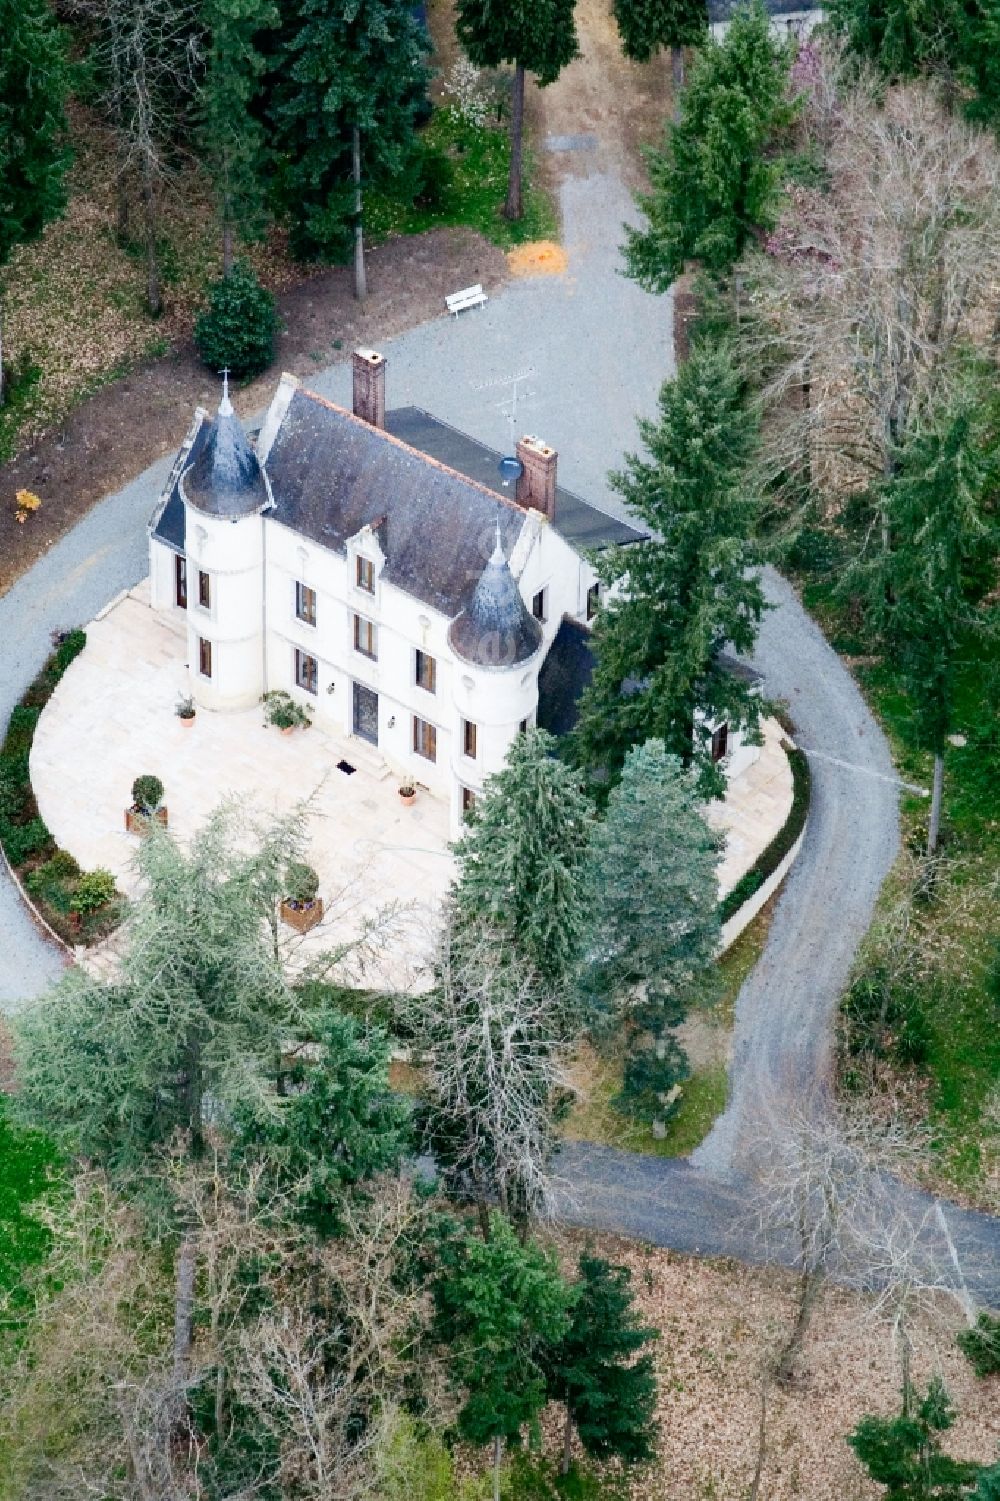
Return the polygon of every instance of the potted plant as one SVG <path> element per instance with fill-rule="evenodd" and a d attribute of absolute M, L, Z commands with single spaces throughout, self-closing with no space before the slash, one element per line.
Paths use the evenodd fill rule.
<path fill-rule="evenodd" d="M 194 702 L 192 696 L 180 696 L 174 711 L 180 722 L 182 727 L 189 728 L 193 725 L 196 713 Z"/>
<path fill-rule="evenodd" d="M 308 727 L 311 721 L 311 709 L 297 702 L 284 690 L 272 690 L 263 696 L 262 701 L 265 711 L 265 725 L 269 724 L 278 728 L 282 733 L 290 734 L 295 727 Z"/>
<path fill-rule="evenodd" d="M 285 879 L 286 896 L 281 900 L 280 911 L 281 919 L 301 934 L 308 932 L 322 920 L 324 908 L 322 899 L 317 895 L 319 882 L 318 874 L 310 865 L 296 861 L 290 863 L 287 869 Z"/>
<path fill-rule="evenodd" d="M 416 797 L 416 788 L 412 782 L 404 782 L 398 789 L 399 796 L 401 801 L 404 806 L 408 806 L 412 805 Z"/>
<path fill-rule="evenodd" d="M 127 832 L 140 835 L 148 832 L 153 819 L 166 828 L 168 821 L 168 812 L 162 801 L 164 789 L 162 783 L 157 777 L 150 775 L 141 775 L 136 778 L 132 786 L 132 805 L 125 813 L 125 824 Z"/>

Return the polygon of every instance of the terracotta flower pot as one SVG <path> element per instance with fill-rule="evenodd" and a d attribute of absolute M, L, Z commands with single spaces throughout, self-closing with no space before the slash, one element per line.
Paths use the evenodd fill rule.
<path fill-rule="evenodd" d="M 281 727 L 280 732 L 282 735 L 289 736 L 293 733 L 295 727 L 292 725 Z"/>
<path fill-rule="evenodd" d="M 402 805 L 409 807 L 416 801 L 416 793 L 415 789 L 405 791 L 401 787 L 399 790 L 399 795 Z"/>
<path fill-rule="evenodd" d="M 189 729 L 192 727 L 195 721 L 195 715 L 190 715 L 188 716 L 178 716 L 182 728 Z"/>
<path fill-rule="evenodd" d="M 281 920 L 301 934 L 306 933 L 319 924 L 323 917 L 324 908 L 322 898 L 318 897 L 308 904 L 295 904 L 288 899 L 283 899 L 280 906 Z"/>
<path fill-rule="evenodd" d="M 137 810 L 134 806 L 125 810 L 125 826 L 128 833 L 142 836 L 148 834 L 152 820 L 148 814 Z M 151 816 L 164 827 L 168 827 L 168 811 L 166 807 L 161 807 Z"/>

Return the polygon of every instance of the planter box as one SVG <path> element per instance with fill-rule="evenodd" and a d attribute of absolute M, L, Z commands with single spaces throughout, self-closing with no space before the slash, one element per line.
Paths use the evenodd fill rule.
<path fill-rule="evenodd" d="M 317 897 L 309 906 L 294 907 L 290 901 L 283 899 L 280 906 L 281 920 L 301 934 L 305 934 L 320 923 L 323 917 L 324 908 L 322 898 Z"/>
<path fill-rule="evenodd" d="M 130 808 L 125 811 L 125 828 L 128 833 L 142 836 L 149 832 L 151 820 L 147 815 L 137 812 L 134 808 Z M 166 807 L 160 807 L 153 816 L 158 823 L 164 827 L 168 826 L 168 811 Z"/>

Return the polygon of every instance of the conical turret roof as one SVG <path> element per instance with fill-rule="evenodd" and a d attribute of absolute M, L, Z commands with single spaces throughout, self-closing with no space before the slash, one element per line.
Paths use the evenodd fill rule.
<path fill-rule="evenodd" d="M 502 549 L 498 524 L 496 546 L 478 582 L 470 603 L 453 621 L 449 630 L 449 642 L 456 655 L 474 665 L 491 668 L 513 667 L 527 660 L 537 651 L 542 639 L 541 627 L 525 606 Z"/>
<path fill-rule="evenodd" d="M 269 495 L 261 467 L 229 399 L 227 378 L 225 378 L 223 395 L 219 408 L 193 463 L 185 470 L 181 478 L 181 492 L 188 503 L 206 514 L 227 519 L 235 519 L 258 512 L 268 501 Z"/>

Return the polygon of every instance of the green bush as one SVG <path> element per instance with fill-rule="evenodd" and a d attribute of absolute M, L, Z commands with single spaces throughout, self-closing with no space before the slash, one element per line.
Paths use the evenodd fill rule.
<path fill-rule="evenodd" d="M 891 972 L 881 963 L 873 963 L 855 978 L 841 1003 L 841 1028 L 843 1050 L 849 1058 L 891 1058 L 903 1065 L 920 1065 L 927 1061 L 930 1045 L 930 1033 L 920 992 L 915 985 Z"/>
<path fill-rule="evenodd" d="M 302 705 L 292 698 L 290 694 L 284 690 L 272 690 L 262 697 L 265 713 L 265 723 L 281 729 L 293 728 L 297 726 L 308 727 L 311 722 L 311 711 L 308 706 Z"/>
<path fill-rule="evenodd" d="M 98 868 L 93 871 L 82 874 L 70 899 L 70 910 L 83 916 L 92 914 L 110 902 L 116 895 L 115 879 L 111 873 L 103 868 Z"/>
<path fill-rule="evenodd" d="M 252 269 L 245 262 L 237 262 L 229 277 L 221 279 L 210 286 L 208 307 L 198 318 L 195 329 L 195 341 L 200 357 L 214 372 L 227 368 L 238 379 L 254 377 L 262 373 L 272 362 L 278 322 L 273 296 L 260 283 Z"/>
<path fill-rule="evenodd" d="M 719 921 L 725 924 L 768 880 L 797 841 L 806 823 L 810 798 L 810 772 L 807 758 L 801 750 L 785 746 L 793 777 L 793 795 L 792 806 L 785 824 L 749 869 L 719 904 Z"/>
<path fill-rule="evenodd" d="M 13 867 L 20 867 L 30 858 L 46 849 L 51 843 L 51 834 L 40 817 L 36 817 L 22 825 L 5 824 L 3 832 L 3 844 L 8 859 Z"/>
<path fill-rule="evenodd" d="M 60 677 L 86 646 L 86 633 L 81 629 L 74 629 L 65 633 L 60 640 L 53 655 L 53 665 Z"/>
<path fill-rule="evenodd" d="M 317 872 L 305 862 L 290 862 L 286 872 L 285 885 L 287 899 L 298 904 L 306 905 L 314 901 L 318 892 L 319 880 Z"/>
<path fill-rule="evenodd" d="M 657 1048 L 645 1048 L 631 1053 L 625 1062 L 622 1089 L 612 1102 L 615 1109 L 632 1119 L 646 1124 L 669 1119 L 679 1105 L 679 1096 L 667 1104 L 665 1100 L 676 1086 L 690 1076 L 690 1065 L 686 1053 L 673 1035 L 667 1032 L 660 1040 L 659 1048 L 663 1055 L 659 1057 Z"/>
<path fill-rule="evenodd" d="M 151 815 L 161 806 L 164 790 L 162 782 L 155 776 L 146 774 L 138 776 L 134 781 L 131 788 L 133 803 L 136 811 Z"/>
<path fill-rule="evenodd" d="M 978 1377 L 983 1378 L 1000 1372 L 1000 1317 L 994 1317 L 987 1313 L 981 1312 L 973 1328 L 960 1332 L 957 1336 L 957 1344 L 972 1365 Z"/>

